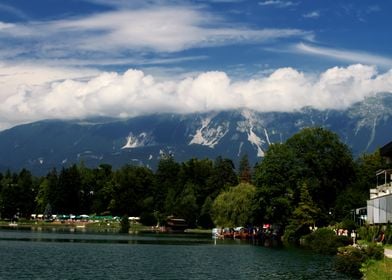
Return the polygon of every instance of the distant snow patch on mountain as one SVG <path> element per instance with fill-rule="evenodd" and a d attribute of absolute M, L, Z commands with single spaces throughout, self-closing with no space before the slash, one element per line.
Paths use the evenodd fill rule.
<path fill-rule="evenodd" d="M 248 133 L 248 141 L 257 148 L 257 156 L 260 157 L 264 157 L 264 152 L 261 147 L 263 140 L 259 137 L 253 132 L 253 127 L 251 127 L 247 133 Z"/>
<path fill-rule="evenodd" d="M 269 136 L 268 132 L 266 128 L 264 128 L 264 131 L 268 145 L 271 145 L 272 144 L 269 138 Z"/>
<path fill-rule="evenodd" d="M 147 132 L 143 132 L 138 135 L 134 136 L 131 132 L 126 138 L 127 142 L 126 143 L 121 149 L 129 149 L 147 146 L 149 144 L 153 141 L 152 140 Z"/>
<path fill-rule="evenodd" d="M 237 155 L 237 157 L 240 157 L 243 145 L 243 143 L 241 140 L 239 147 Z"/>
<path fill-rule="evenodd" d="M 247 138 L 250 143 L 257 148 L 257 156 L 260 157 L 264 157 L 264 152 L 262 148 L 262 144 L 266 142 L 260 138 L 253 130 L 258 128 L 256 127 L 261 127 L 261 123 L 260 122 L 254 114 L 254 113 L 249 110 L 243 110 L 242 113 L 241 113 L 245 120 L 243 121 L 238 122 L 237 130 L 241 132 L 245 132 L 247 134 Z M 266 133 L 266 137 L 268 140 L 268 133 L 267 135 L 265 128 L 264 130 L 265 135 Z"/>
<path fill-rule="evenodd" d="M 221 139 L 226 135 L 229 130 L 229 122 L 226 121 L 221 123 L 220 125 L 215 125 L 211 122 L 212 118 L 211 117 L 207 117 L 201 121 L 201 128 L 197 129 L 195 134 L 192 139 L 189 143 L 189 145 L 196 144 L 211 147 L 209 148 L 214 148 L 214 146 L 218 144 Z"/>

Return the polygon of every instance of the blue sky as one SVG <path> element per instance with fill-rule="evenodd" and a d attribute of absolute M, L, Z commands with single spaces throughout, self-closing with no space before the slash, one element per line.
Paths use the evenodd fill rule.
<path fill-rule="evenodd" d="M 163 0 L 35 0 L 3 0 L 0 4 L 0 104 L 0 130 L 19 124 L 49 118 L 78 118 L 98 115 L 124 117 L 160 112 L 184 113 L 215 110 L 246 108 L 259 111 L 291 111 L 310 106 L 320 109 L 343 109 L 378 92 L 392 92 L 391 16 L 392 2 L 363 0 L 347 1 L 287 0 L 195 0 L 191 1 Z"/>

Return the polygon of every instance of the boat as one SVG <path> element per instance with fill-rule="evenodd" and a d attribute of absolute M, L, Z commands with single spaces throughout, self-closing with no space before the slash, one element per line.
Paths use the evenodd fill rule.
<path fill-rule="evenodd" d="M 166 231 L 171 232 L 184 232 L 188 227 L 188 225 L 185 219 L 179 218 L 175 218 L 171 216 L 166 220 L 166 225 L 165 227 Z"/>

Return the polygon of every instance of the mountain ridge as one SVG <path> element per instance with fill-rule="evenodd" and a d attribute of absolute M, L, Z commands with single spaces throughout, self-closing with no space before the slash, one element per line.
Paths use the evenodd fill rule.
<path fill-rule="evenodd" d="M 342 141 L 347 144 L 355 156 L 366 152 L 370 152 L 390 141 L 392 124 L 392 95 L 381 94 L 355 104 L 346 110 L 318 110 L 307 107 L 295 112 L 270 112 L 262 113 L 246 109 L 234 111 L 217 111 L 204 113 L 182 114 L 154 114 L 126 119 L 119 119 L 102 117 L 72 120 L 46 120 L 17 126 L 0 132 L 0 169 L 19 170 L 24 167 L 36 174 L 45 174 L 51 169 L 82 162 L 91 168 L 103 163 L 111 164 L 115 168 L 128 164 L 144 165 L 154 169 L 163 154 L 172 154 L 177 161 L 184 161 L 193 157 L 214 159 L 218 156 L 229 158 L 237 163 L 242 155 L 247 154 L 252 164 L 260 161 L 271 143 L 281 143 L 297 132 L 306 127 L 320 126 L 337 133 Z"/>

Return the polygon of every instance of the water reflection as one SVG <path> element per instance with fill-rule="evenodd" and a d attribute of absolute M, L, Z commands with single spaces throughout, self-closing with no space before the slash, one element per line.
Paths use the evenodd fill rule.
<path fill-rule="evenodd" d="M 32 227 L 28 228 L 18 229 L 14 228 L 5 230 L 0 230 L 0 240 L 19 241 L 44 242 L 62 242 L 85 243 L 108 243 L 131 244 L 149 244 L 172 245 L 193 245 L 210 244 L 217 243 L 207 234 L 182 234 L 154 233 L 120 234 L 112 230 L 96 232 L 90 231 L 86 229 L 65 228 L 54 228 Z M 223 241 L 222 244 L 227 243 Z"/>
<path fill-rule="evenodd" d="M 76 230 L 72 232 L 64 229 L 54 231 L 46 228 L 36 228 L 32 230 L 0 230 L 0 279 L 212 279 L 217 278 L 232 279 L 349 279 L 343 275 L 336 273 L 332 268 L 331 258 L 317 255 L 304 251 L 284 249 L 277 250 L 252 245 L 245 241 L 235 240 L 222 240 L 212 239 L 210 234 L 186 234 L 140 233 L 135 235 L 107 233 L 93 233 Z"/>

